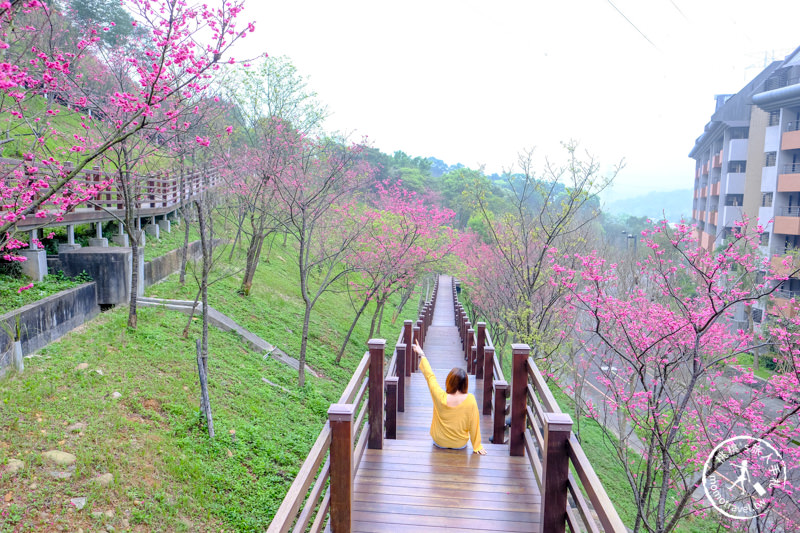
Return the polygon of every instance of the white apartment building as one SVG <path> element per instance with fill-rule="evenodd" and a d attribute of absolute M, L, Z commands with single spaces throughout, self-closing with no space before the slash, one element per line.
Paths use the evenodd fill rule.
<path fill-rule="evenodd" d="M 737 221 L 748 220 L 750 225 L 761 224 L 767 228 L 761 238 L 761 253 L 771 258 L 773 267 L 779 267 L 787 252 L 800 247 L 800 47 L 781 61 L 773 62 L 740 91 L 733 95 L 716 96 L 716 109 L 690 154 L 696 163 L 694 185 L 693 218 L 701 245 L 711 252 L 728 235 Z M 779 291 L 778 298 L 800 297 L 800 278 L 785 281 Z M 754 311 L 754 320 L 760 323 L 763 309 Z"/>

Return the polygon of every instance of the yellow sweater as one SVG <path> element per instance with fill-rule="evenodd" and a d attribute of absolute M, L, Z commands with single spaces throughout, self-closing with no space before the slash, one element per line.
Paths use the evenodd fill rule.
<path fill-rule="evenodd" d="M 433 402 L 433 416 L 431 424 L 430 434 L 437 445 L 447 448 L 460 448 L 466 445 L 468 438 L 472 441 L 473 451 L 478 451 L 482 449 L 479 425 L 480 418 L 476 400 L 473 394 L 468 394 L 466 399 L 458 406 L 452 407 L 447 405 L 447 394 L 438 383 L 427 359 L 424 355 L 420 360 L 420 368 L 427 381 Z"/>

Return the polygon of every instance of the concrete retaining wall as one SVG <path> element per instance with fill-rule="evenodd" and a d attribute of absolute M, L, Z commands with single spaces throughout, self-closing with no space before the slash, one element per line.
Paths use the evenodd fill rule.
<path fill-rule="evenodd" d="M 164 279 L 173 273 L 179 270 L 181 265 L 181 249 L 177 249 L 146 263 L 144 267 L 144 288 L 148 287 Z M 202 254 L 201 241 L 190 242 L 188 249 L 188 256 L 190 260 L 200 257 Z"/>
<path fill-rule="evenodd" d="M 80 325 L 96 316 L 100 311 L 97 301 L 95 281 L 72 288 L 0 316 L 0 377 L 6 372 L 13 359 L 14 333 L 16 329 L 17 319 L 19 319 L 20 335 L 23 355 L 31 353 L 45 346 Z"/>

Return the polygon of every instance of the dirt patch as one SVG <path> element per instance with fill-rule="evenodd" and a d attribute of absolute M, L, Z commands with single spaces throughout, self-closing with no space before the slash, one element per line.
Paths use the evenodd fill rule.
<path fill-rule="evenodd" d="M 143 407 L 160 413 L 161 411 L 161 405 L 159 401 L 154 399 L 146 399 L 142 404 Z"/>

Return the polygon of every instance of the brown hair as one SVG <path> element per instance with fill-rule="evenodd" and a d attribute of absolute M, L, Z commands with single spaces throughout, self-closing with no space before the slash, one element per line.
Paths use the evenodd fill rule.
<path fill-rule="evenodd" d="M 464 369 L 456 367 L 451 370 L 446 379 L 446 390 L 447 394 L 455 394 L 456 392 L 460 392 L 466 394 L 468 390 L 468 376 Z"/>

